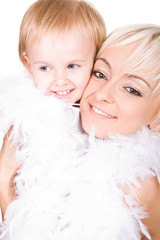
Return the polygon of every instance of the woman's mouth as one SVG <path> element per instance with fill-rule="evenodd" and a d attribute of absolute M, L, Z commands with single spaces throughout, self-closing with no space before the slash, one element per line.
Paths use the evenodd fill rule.
<path fill-rule="evenodd" d="M 95 116 L 106 118 L 115 119 L 116 117 L 105 112 L 104 112 L 98 108 L 94 106 L 90 105 L 91 111 L 95 114 L 97 115 Z"/>

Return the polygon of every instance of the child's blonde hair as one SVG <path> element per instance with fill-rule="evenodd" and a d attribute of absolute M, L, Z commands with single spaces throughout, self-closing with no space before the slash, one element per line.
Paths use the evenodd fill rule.
<path fill-rule="evenodd" d="M 153 93 L 153 94 L 157 94 L 157 95 L 160 99 L 160 26 L 155 25 L 151 24 L 136 24 L 134 25 L 130 25 L 118 28 L 108 35 L 108 36 L 102 46 L 98 54 L 98 56 L 106 49 L 115 47 L 122 46 L 133 43 L 137 43 L 137 47 L 136 47 L 134 52 L 131 57 L 126 61 L 130 63 L 130 65 L 132 70 L 136 70 L 142 72 L 147 70 L 150 74 L 151 72 L 154 77 L 153 78 L 148 80 L 154 82 L 155 86 Z M 160 109 L 159 112 L 156 119 L 160 119 Z M 160 108 L 160 103 L 159 105 L 159 110 Z"/>
<path fill-rule="evenodd" d="M 22 62 L 24 63 L 24 59 L 23 57 L 26 53 L 26 42 L 31 31 L 33 32 L 35 37 L 43 36 L 47 31 L 52 31 L 55 33 L 59 33 L 63 32 L 68 31 L 73 27 L 80 33 L 89 35 L 94 38 L 96 49 L 96 53 L 97 53 L 102 44 L 106 37 L 106 28 L 105 23 L 102 17 L 96 9 L 92 5 L 87 2 L 83 0 L 39 0 L 32 4 L 28 10 L 25 14 L 22 21 L 20 29 L 19 42 L 19 55 Z"/>

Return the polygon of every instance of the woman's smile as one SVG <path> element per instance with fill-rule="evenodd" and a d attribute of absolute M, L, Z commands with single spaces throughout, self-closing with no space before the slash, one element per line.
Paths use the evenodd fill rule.
<path fill-rule="evenodd" d="M 90 104 L 89 107 L 90 105 L 90 111 L 95 117 L 109 119 L 107 118 L 111 119 L 115 119 L 116 117 L 107 113 L 102 110 L 101 110 L 95 106 L 94 106 Z"/>

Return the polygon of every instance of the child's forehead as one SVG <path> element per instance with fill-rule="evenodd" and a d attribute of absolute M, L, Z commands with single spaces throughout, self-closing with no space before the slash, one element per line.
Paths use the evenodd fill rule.
<path fill-rule="evenodd" d="M 25 52 L 29 57 L 38 55 L 45 56 L 49 55 L 49 58 L 53 60 L 53 56 L 58 58 L 61 57 L 61 59 L 65 59 L 65 57 L 73 60 L 74 59 L 90 59 L 92 62 L 92 57 L 94 58 L 96 51 L 96 46 L 94 40 L 90 38 L 86 39 L 83 34 L 80 34 L 76 35 L 74 31 L 59 33 L 50 31 L 43 34 L 37 35 L 33 30 L 28 37 L 27 41 L 26 42 L 26 48 Z"/>
<path fill-rule="evenodd" d="M 59 40 L 57 39 L 64 38 L 74 38 L 74 39 L 78 38 L 82 38 L 83 35 L 83 39 L 87 41 L 87 40 L 91 40 L 91 37 L 93 40 L 91 33 L 84 28 L 78 29 L 74 26 L 73 26 L 69 29 L 65 29 L 67 30 L 61 29 L 37 29 L 35 28 L 30 31 L 27 37 L 26 41 L 26 45 L 29 44 L 31 44 L 36 41 L 40 41 L 46 37 L 46 36 L 50 36 L 50 38 L 53 38 Z"/>

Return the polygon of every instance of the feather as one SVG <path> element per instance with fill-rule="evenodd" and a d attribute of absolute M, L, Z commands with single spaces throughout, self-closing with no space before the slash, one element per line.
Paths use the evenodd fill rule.
<path fill-rule="evenodd" d="M 19 78 L 5 79 L 0 82 L 0 100 L 2 104 L 0 107 L 0 124 L 1 132 L 6 133 L 12 124 L 13 130 L 14 141 L 18 143 L 20 147 L 16 153 L 18 160 L 22 162 L 22 166 L 14 180 L 16 185 L 18 196 L 8 207 L 5 217 L 5 221 L 1 227 L 1 234 L 0 239 L 7 240 L 49 240 L 53 239 L 60 240 L 72 240 L 70 239 L 85 240 L 137 240 L 141 239 L 140 232 L 143 232 L 148 238 L 150 237 L 146 227 L 142 223 L 142 219 L 147 216 L 146 209 L 141 207 L 133 197 L 124 193 L 121 186 L 127 185 L 130 189 L 132 185 L 141 187 L 139 179 L 151 178 L 156 175 L 160 180 L 160 165 L 159 163 L 160 155 L 159 151 L 160 139 L 159 135 L 153 134 L 146 128 L 142 128 L 135 134 L 126 136 L 120 135 L 111 135 L 107 140 L 102 140 L 94 138 L 94 129 L 89 137 L 79 129 L 79 111 L 76 109 L 52 97 L 44 96 L 43 92 L 35 88 L 31 80 L 27 78 Z"/>

